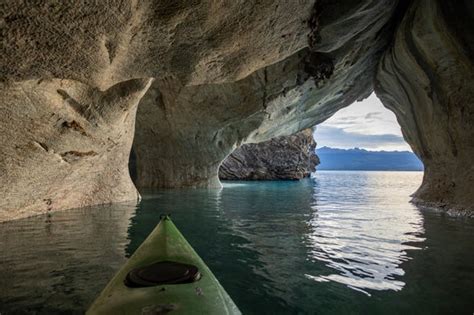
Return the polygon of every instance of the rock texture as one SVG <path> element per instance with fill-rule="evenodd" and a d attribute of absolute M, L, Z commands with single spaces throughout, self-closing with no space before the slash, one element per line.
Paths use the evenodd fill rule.
<path fill-rule="evenodd" d="M 0 162 L 0 221 L 52 211 L 95 204 L 137 199 L 138 193 L 130 179 L 127 164 L 134 131 L 136 106 L 148 88 L 151 79 L 165 80 L 169 78 L 183 86 L 239 80 L 258 69 L 286 58 L 307 45 L 307 35 L 310 31 L 305 21 L 313 6 L 313 2 L 261 1 L 254 3 L 219 1 L 140 1 L 76 2 L 60 3 L 45 0 L 28 3 L 11 1 L 0 4 L 1 59 L 0 76 L 1 87 L 0 120 L 1 147 Z"/>
<path fill-rule="evenodd" d="M 1 85 L 3 103 L 0 109 L 0 141 L 2 145 L 0 159 L 0 221 L 57 210 L 113 202 L 138 199 L 139 195 L 130 179 L 127 167 L 130 149 L 132 144 L 136 110 L 138 102 L 150 84 L 149 80 L 136 79 L 123 82 L 103 92 L 76 81 L 64 80 L 33 80 Z"/>
<path fill-rule="evenodd" d="M 2 78 L 17 81 L 42 78 L 55 78 L 72 79 L 105 89 L 120 82 L 135 78 L 174 76 L 183 85 L 193 85 L 242 79 L 257 69 L 276 62 L 307 46 L 307 35 L 310 31 L 305 22 L 314 5 L 313 1 L 279 1 L 267 0 L 261 1 L 165 0 L 123 1 L 119 0 L 87 2 L 70 1 L 66 2 L 57 2 L 49 0 L 26 3 L 16 0 L 1 3 L 2 47 Z"/>
<path fill-rule="evenodd" d="M 296 180 L 309 177 L 319 163 L 319 159 L 315 153 L 316 143 L 313 137 L 312 129 L 307 129 L 294 135 L 277 137 L 265 142 L 254 144 L 245 144 L 238 148 L 227 157 L 222 163 L 219 169 L 219 178 L 226 180 Z"/>
<path fill-rule="evenodd" d="M 132 138 L 136 164 L 136 184 L 140 187 L 219 187 L 218 168 L 227 155 L 242 144 L 263 142 L 278 136 L 290 135 L 320 123 L 341 108 L 372 93 L 376 73 L 377 91 L 386 105 L 396 112 L 408 140 L 427 166 L 425 181 L 417 197 L 459 207 L 471 207 L 473 182 L 472 165 L 472 69 L 473 35 L 466 30 L 472 29 L 473 6 L 466 1 L 457 2 L 420 0 L 413 2 L 405 17 L 404 1 L 387 0 L 249 1 L 191 1 L 161 0 L 58 3 L 50 0 L 27 3 L 11 0 L 0 5 L 1 46 L 0 89 L 0 221 L 66 208 L 135 199 L 138 194 L 130 179 L 127 167 Z M 403 17 L 395 36 L 393 31 Z"/>
<path fill-rule="evenodd" d="M 376 92 L 386 106 L 395 112 L 406 140 L 424 163 L 425 169 L 423 184 L 415 195 L 416 199 L 451 210 L 466 210 L 463 214 L 472 214 L 474 209 L 474 66 L 474 35 L 466 30 L 474 28 L 474 7 L 471 3 L 460 1 L 438 1 L 424 0 L 414 2 L 407 12 L 396 33 L 394 44 L 385 54 L 379 67 L 376 79 Z"/>
<path fill-rule="evenodd" d="M 301 16 L 302 20 L 311 20 L 310 26 L 302 22 L 301 29 L 311 28 L 311 36 L 306 48 L 298 50 L 285 59 L 257 70 L 239 81 L 190 86 L 184 86 L 175 78 L 157 79 L 141 102 L 138 110 L 134 148 L 136 154 L 137 176 L 136 184 L 140 187 L 220 187 L 218 168 L 222 161 L 239 146 L 245 143 L 255 143 L 268 140 L 277 136 L 290 135 L 321 122 L 341 108 L 367 96 L 372 92 L 372 81 L 379 58 L 388 44 L 392 34 L 388 25 L 397 4 L 392 1 L 378 1 L 339 3 L 321 1 L 322 12 L 309 10 Z"/>

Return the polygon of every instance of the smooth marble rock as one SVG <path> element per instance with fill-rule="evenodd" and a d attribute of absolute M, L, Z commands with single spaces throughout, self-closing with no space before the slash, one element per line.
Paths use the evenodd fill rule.
<path fill-rule="evenodd" d="M 394 43 L 385 54 L 379 66 L 376 78 L 375 91 L 384 104 L 396 114 L 406 140 L 424 163 L 425 169 L 423 183 L 414 196 L 416 201 L 422 204 L 439 207 L 455 215 L 472 215 L 474 211 L 474 46 L 474 34 L 468 30 L 474 29 L 474 5 L 464 1 L 438 1 L 425 0 L 414 2 L 403 19 L 396 33 Z"/>

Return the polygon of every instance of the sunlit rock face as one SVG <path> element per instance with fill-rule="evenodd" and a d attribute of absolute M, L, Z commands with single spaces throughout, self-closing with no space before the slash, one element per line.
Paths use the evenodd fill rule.
<path fill-rule="evenodd" d="M 454 1 L 437 1 L 425 0 L 414 2 L 406 14 L 396 33 L 393 46 L 386 52 L 379 67 L 376 79 L 376 92 L 386 106 L 396 113 L 405 138 L 425 164 L 425 173 L 423 183 L 415 195 L 418 201 L 430 202 L 450 210 L 472 210 L 456 212 L 469 215 L 474 209 L 474 102 L 474 34 L 466 30 L 472 30 L 474 26 L 474 7 L 470 2 Z"/>
<path fill-rule="evenodd" d="M 72 80 L 30 80 L 17 83 L 5 84 L 1 86 L 2 103 L 0 107 L 0 141 L 2 145 L 0 159 L 0 221 L 12 219 L 57 210 L 98 204 L 137 199 L 139 195 L 130 179 L 127 167 L 130 149 L 132 143 L 136 109 L 139 100 L 147 89 L 150 80 L 135 79 L 123 82 L 105 91 L 100 91 L 89 86 Z"/>
<path fill-rule="evenodd" d="M 312 11 L 310 26 L 312 32 L 307 43 L 308 47 L 300 50 L 283 60 L 256 70 L 239 81 L 190 86 L 184 86 L 175 78 L 157 79 L 142 100 L 138 109 L 134 150 L 136 154 L 137 176 L 136 184 L 140 187 L 220 187 L 218 176 L 219 165 L 231 152 L 244 143 L 255 143 L 268 140 L 274 137 L 293 134 L 323 121 L 341 108 L 369 95 L 372 90 L 372 81 L 379 58 L 391 38 L 390 19 L 395 9 L 394 1 L 336 3 L 323 1 L 320 5 L 322 9 L 319 16 Z"/>
<path fill-rule="evenodd" d="M 296 180 L 308 177 L 316 170 L 316 165 L 319 164 L 319 159 L 315 153 L 316 143 L 313 137 L 312 129 L 306 129 L 294 135 L 277 137 L 267 141 L 255 144 L 244 144 L 229 155 L 221 164 L 219 170 L 219 178 L 225 180 Z"/>

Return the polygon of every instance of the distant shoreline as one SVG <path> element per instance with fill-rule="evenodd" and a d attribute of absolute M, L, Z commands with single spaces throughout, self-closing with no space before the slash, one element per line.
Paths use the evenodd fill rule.
<path fill-rule="evenodd" d="M 358 148 L 348 149 L 343 149 L 324 147 L 315 150 L 320 160 L 320 164 L 315 168 L 318 170 L 343 170 L 372 171 L 424 171 L 424 167 L 422 163 L 414 153 L 407 151 L 370 151 Z"/>

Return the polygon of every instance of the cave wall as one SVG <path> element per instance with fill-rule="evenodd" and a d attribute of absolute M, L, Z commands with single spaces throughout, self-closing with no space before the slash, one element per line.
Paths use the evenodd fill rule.
<path fill-rule="evenodd" d="M 395 35 L 394 43 L 383 56 L 376 76 L 375 91 L 384 104 L 396 114 L 406 140 L 424 163 L 425 169 L 423 183 L 415 195 L 417 201 L 442 207 L 449 211 L 461 214 L 474 210 L 474 58 L 474 35 L 471 31 L 474 26 L 474 5 L 468 1 L 438 1 L 425 0 L 414 2 L 405 15 Z"/>
<path fill-rule="evenodd" d="M 120 82 L 137 78 L 162 77 L 174 76 L 183 85 L 192 85 L 239 80 L 258 69 L 281 60 L 307 46 L 307 35 L 310 31 L 306 23 L 315 1 L 275 1 L 271 0 L 244 2 L 240 1 L 149 0 L 137 1 L 130 0 L 124 1 L 119 0 L 86 2 L 77 1 L 57 2 L 49 0 L 26 3 L 19 1 L 8 1 L 0 4 L 2 27 L 2 79 L 16 81 L 45 78 L 59 78 L 76 80 L 104 90 Z"/>
<path fill-rule="evenodd" d="M 0 124 L 1 151 L 0 158 L 0 221 L 52 211 L 103 203 L 137 200 L 139 194 L 130 179 L 127 166 L 135 125 L 135 114 L 138 103 L 149 87 L 152 80 L 165 81 L 169 78 L 180 86 L 190 86 L 208 83 L 232 82 L 243 78 L 259 68 L 282 60 L 307 46 L 307 35 L 310 31 L 305 21 L 314 6 L 312 2 L 263 1 L 243 5 L 239 2 L 217 1 L 163 1 L 114 1 L 89 3 L 79 2 L 58 3 L 51 1 L 31 2 L 11 1 L 0 4 L 1 59 L 0 76 L 1 89 Z"/>
<path fill-rule="evenodd" d="M 468 1 L 450 2 L 421 0 L 413 2 L 393 38 L 393 30 L 405 13 L 395 0 L 351 1 L 347 0 L 230 2 L 226 1 L 116 1 L 89 3 L 79 2 L 57 3 L 47 0 L 26 4 L 18 0 L 0 4 L 1 19 L 0 116 L 0 221 L 74 207 L 137 199 L 139 194 L 131 182 L 127 167 L 133 137 L 138 187 L 216 187 L 220 185 L 217 175 L 220 162 L 241 144 L 265 141 L 277 136 L 290 135 L 324 121 L 338 110 L 372 93 L 374 76 L 376 91 L 386 106 L 395 111 L 407 140 L 426 165 L 425 178 L 416 198 L 460 208 L 472 208 L 473 175 L 471 154 L 473 145 L 472 64 L 472 4 Z"/>
<path fill-rule="evenodd" d="M 1 145 L 0 166 L 0 221 L 52 211 L 77 207 L 130 200 L 138 200 L 139 195 L 130 178 L 127 167 L 130 150 L 132 144 L 136 110 L 138 102 L 148 88 L 151 80 L 137 79 L 123 82 L 103 92 L 76 81 L 68 80 L 30 80 L 17 83 L 2 84 L 0 91 L 4 99 L 0 110 L 0 141 Z"/>
<path fill-rule="evenodd" d="M 257 70 L 239 81 L 189 86 L 182 86 L 177 78 L 170 77 L 156 80 L 141 102 L 138 111 L 134 143 L 133 147 L 136 154 L 137 182 L 138 188 L 155 187 L 167 188 L 184 187 L 221 187 L 218 177 L 218 166 L 231 152 L 244 143 L 256 143 L 280 136 L 293 134 L 323 121 L 340 109 L 368 96 L 373 90 L 372 81 L 376 71 L 379 58 L 391 39 L 392 33 L 389 23 L 397 3 L 392 1 L 340 2 L 336 3 L 323 1 L 320 5 L 323 9 L 320 16 L 309 10 L 301 19 L 313 21 L 310 25 L 301 24 L 301 28 L 311 28 L 307 42 L 307 47 L 280 61 Z"/>

